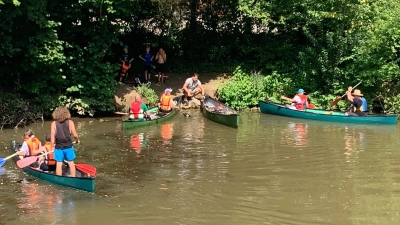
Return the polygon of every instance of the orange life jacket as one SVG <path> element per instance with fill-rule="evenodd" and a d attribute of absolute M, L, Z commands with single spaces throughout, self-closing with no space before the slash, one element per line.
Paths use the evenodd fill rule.
<path fill-rule="evenodd" d="M 128 65 L 128 66 L 124 63 L 126 62 L 123 62 L 121 68 L 121 74 L 119 75 L 124 76 L 125 76 L 125 75 L 130 68 L 131 66 L 131 64 Z"/>
<path fill-rule="evenodd" d="M 29 148 L 29 155 L 31 156 L 35 156 L 38 154 L 33 154 L 33 151 L 38 150 L 40 147 L 40 143 L 39 138 L 38 140 L 35 136 L 33 139 L 29 138 L 24 140 L 27 144 Z"/>
<path fill-rule="evenodd" d="M 141 117 L 138 115 L 143 115 L 143 111 L 141 107 L 142 103 L 143 102 L 137 101 L 133 102 L 132 102 L 130 109 L 131 109 L 131 115 L 132 113 L 135 119 L 139 118 L 143 118 L 143 116 Z"/>
<path fill-rule="evenodd" d="M 47 154 L 47 165 L 55 165 L 56 163 L 56 161 L 54 159 L 54 152 Z M 52 150 L 51 143 L 52 142 L 46 141 L 45 145 L 43 146 L 46 148 L 47 152 L 51 151 Z"/>
<path fill-rule="evenodd" d="M 306 109 L 307 102 L 308 98 L 308 96 L 303 94 L 304 95 L 298 95 L 297 93 L 297 96 L 299 96 L 301 100 L 301 102 L 299 103 L 296 102 L 296 105 L 295 105 L 298 110 L 301 110 Z"/>
<path fill-rule="evenodd" d="M 170 105 L 170 101 L 172 97 L 171 95 L 165 95 L 164 93 L 161 97 L 161 109 L 167 111 L 171 109 Z"/>

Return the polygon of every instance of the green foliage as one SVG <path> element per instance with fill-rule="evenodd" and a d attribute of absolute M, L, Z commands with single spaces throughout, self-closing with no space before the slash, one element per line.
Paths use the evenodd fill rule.
<path fill-rule="evenodd" d="M 267 76 L 260 75 L 259 73 L 255 73 L 249 74 L 245 72 L 239 67 L 234 71 L 234 75 L 226 82 L 221 84 L 220 85 L 217 91 L 217 94 L 221 100 L 225 101 L 232 107 L 238 109 L 244 109 L 258 104 L 259 100 L 265 99 L 276 100 L 279 96 L 280 90 L 282 90 L 290 84 L 290 79 L 281 79 L 277 72 Z"/>
<path fill-rule="evenodd" d="M 141 95 L 146 98 L 147 102 L 147 105 L 151 107 L 156 106 L 159 101 L 159 98 L 155 91 L 149 87 L 149 84 L 146 84 L 139 86 L 134 89 Z"/>

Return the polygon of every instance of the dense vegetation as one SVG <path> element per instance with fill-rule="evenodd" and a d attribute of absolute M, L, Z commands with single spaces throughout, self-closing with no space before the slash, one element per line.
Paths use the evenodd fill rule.
<path fill-rule="evenodd" d="M 71 0 L 56 1 L 40 0 L 0 0 L 0 70 L 2 105 L 0 109 L 1 125 L 14 125 L 21 120 L 27 122 L 49 112 L 55 106 L 61 104 L 67 105 L 77 113 L 84 115 L 92 115 L 96 112 L 113 111 L 113 96 L 115 89 L 115 76 L 119 67 L 118 60 L 122 45 L 127 43 L 133 56 L 139 55 L 144 49 L 144 45 L 150 44 L 155 48 L 161 46 L 169 53 L 168 69 L 175 72 L 236 72 L 232 82 L 237 85 L 227 85 L 221 88 L 219 96 L 238 109 L 253 105 L 260 98 L 276 98 L 278 91 L 283 90 L 283 94 L 291 95 L 299 86 L 307 90 L 317 105 L 324 106 L 338 94 L 344 93 L 346 87 L 363 81 L 360 88 L 369 100 L 381 94 L 383 96 L 374 102 L 387 112 L 400 112 L 399 47 L 400 32 L 399 27 L 400 0 L 363 0 L 355 1 L 333 0 L 286 1 L 232 0 Z M 250 81 L 242 95 L 234 97 L 237 86 Z M 15 109 L 27 117 L 11 119 Z M 141 63 L 136 59 L 134 63 Z"/>

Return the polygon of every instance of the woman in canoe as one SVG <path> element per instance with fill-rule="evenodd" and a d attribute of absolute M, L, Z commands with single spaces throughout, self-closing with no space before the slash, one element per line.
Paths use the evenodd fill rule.
<path fill-rule="evenodd" d="M 163 113 L 170 113 L 174 108 L 178 108 L 178 107 L 174 105 L 172 98 L 171 91 L 172 93 L 172 89 L 168 88 L 166 89 L 165 89 L 164 93 L 160 98 L 160 102 L 158 103 L 159 111 Z"/>
<path fill-rule="evenodd" d="M 70 171 L 70 176 L 75 178 L 76 171 L 74 161 L 73 161 L 76 156 L 74 150 L 73 143 L 71 139 L 71 132 L 74 137 L 77 144 L 81 143 L 75 128 L 74 121 L 70 120 L 71 116 L 69 110 L 65 107 L 61 106 L 56 108 L 52 114 L 54 120 L 51 124 L 51 145 L 54 150 L 54 159 L 56 162 L 56 175 L 62 175 L 62 166 L 65 159 L 69 167 Z"/>
<path fill-rule="evenodd" d="M 288 98 L 284 96 L 281 96 L 281 99 L 286 100 L 291 102 L 291 105 L 287 105 L 287 108 L 295 110 L 304 110 L 309 107 L 308 102 L 308 97 L 305 93 L 303 89 L 298 89 L 297 94 L 292 98 Z"/>

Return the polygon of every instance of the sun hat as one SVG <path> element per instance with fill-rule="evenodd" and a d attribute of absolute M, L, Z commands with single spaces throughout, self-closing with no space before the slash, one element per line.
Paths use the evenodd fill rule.
<path fill-rule="evenodd" d="M 301 89 L 298 89 L 297 93 L 304 93 L 304 90 L 300 88 Z"/>
<path fill-rule="evenodd" d="M 168 89 L 165 89 L 164 93 L 167 94 L 167 93 L 171 93 L 172 91 L 172 89 L 170 88 L 166 88 Z"/>
<path fill-rule="evenodd" d="M 359 96 L 363 96 L 363 95 L 359 89 L 355 89 L 353 93 L 352 94 L 352 95 Z"/>

